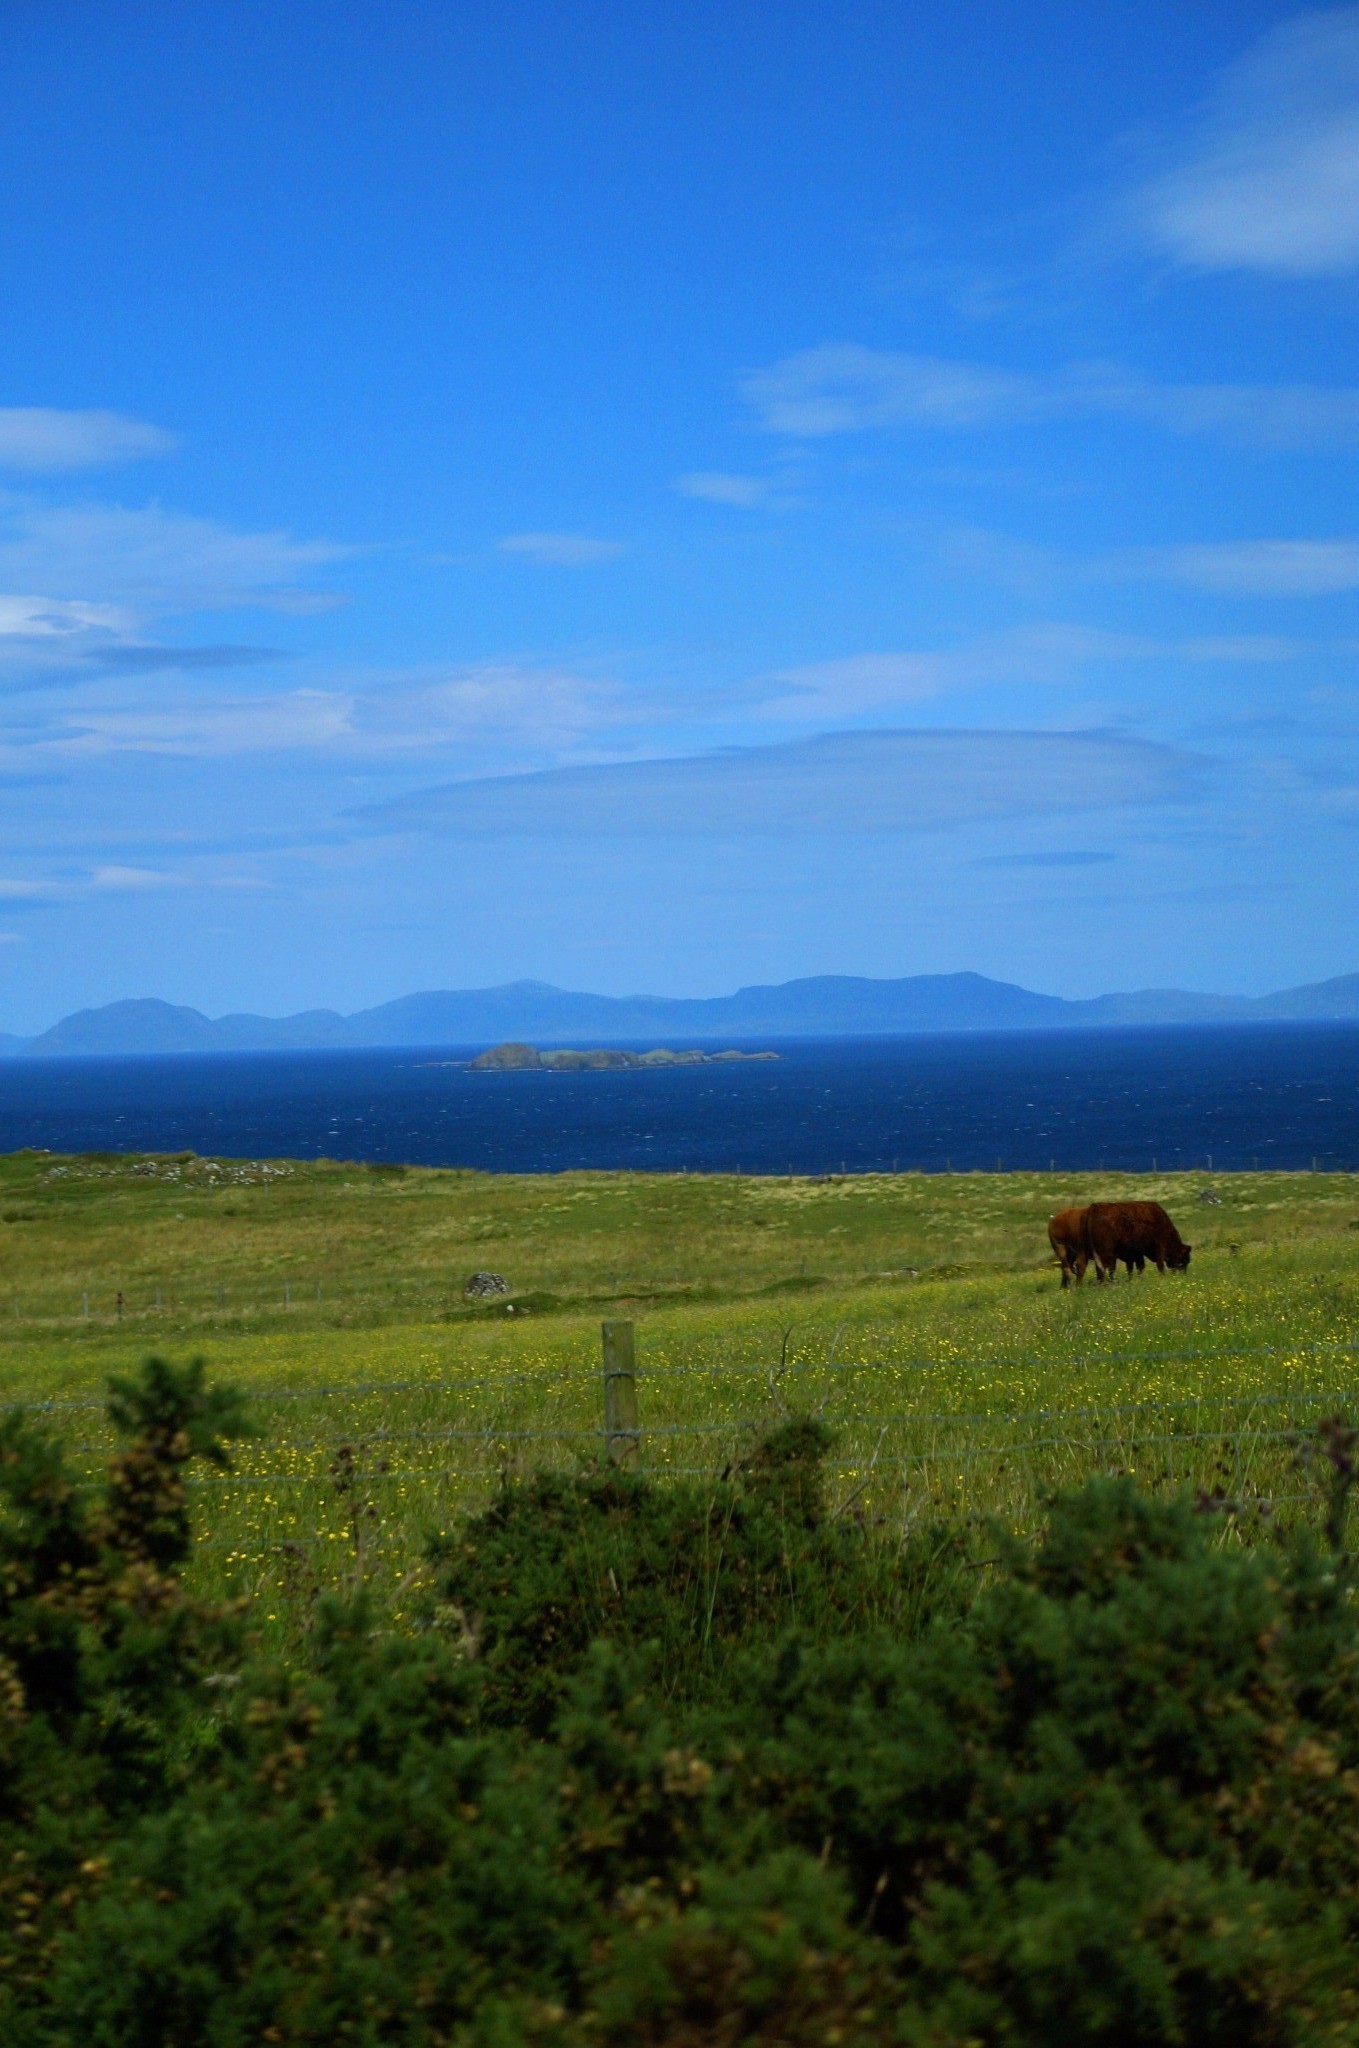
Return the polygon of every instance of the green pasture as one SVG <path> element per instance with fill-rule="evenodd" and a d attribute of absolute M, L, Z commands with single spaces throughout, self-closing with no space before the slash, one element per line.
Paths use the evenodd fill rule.
<path fill-rule="evenodd" d="M 833 1478 L 843 1508 L 895 1532 L 943 1509 L 1026 1518 L 1047 1491 L 1101 1467 L 1201 1490 L 1237 1534 L 1261 1517 L 1314 1512 L 1326 1473 L 1298 1453 L 1297 1433 L 1337 1409 L 1359 1412 L 1359 1180 L 1344 1175 L 872 1175 L 822 1178 L 601 1174 L 518 1177 L 360 1165 L 20 1153 L 0 1160 L 0 1398 L 35 1405 L 94 1470 L 110 1445 L 99 1403 L 105 1380 L 155 1349 L 175 1359 L 197 1354 L 253 1394 L 262 1435 L 240 1453 L 234 1475 L 198 1484 L 199 1575 L 265 1596 L 281 1619 L 318 1586 L 367 1575 L 401 1607 L 427 1530 L 486 1497 L 503 1473 L 599 1456 L 601 1319 L 635 1321 L 645 1467 L 718 1474 L 772 1418 L 810 1408 L 838 1429 Z M 1068 1203 L 1133 1194 L 1162 1200 L 1196 1248 L 1190 1273 L 1062 1292 L 1045 1240 L 1046 1216 Z M 469 1304 L 464 1282 L 480 1268 L 502 1273 L 512 1291 L 504 1302 Z"/>

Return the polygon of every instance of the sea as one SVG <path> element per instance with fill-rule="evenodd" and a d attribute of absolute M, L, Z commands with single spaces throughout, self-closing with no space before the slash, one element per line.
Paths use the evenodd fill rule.
<path fill-rule="evenodd" d="M 746 1046 L 778 1051 L 777 1061 L 596 1072 L 470 1073 L 455 1048 L 0 1061 L 0 1151 L 35 1148 L 64 1152 L 167 1152 L 421 1164 L 520 1173 L 619 1169 L 764 1175 L 926 1171 L 1359 1170 L 1359 1025 L 1271 1025 L 915 1036 Z"/>

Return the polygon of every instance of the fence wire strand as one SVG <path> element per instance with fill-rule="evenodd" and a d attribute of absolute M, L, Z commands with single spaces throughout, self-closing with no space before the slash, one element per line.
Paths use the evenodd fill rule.
<path fill-rule="evenodd" d="M 1226 1429 L 1130 1435 L 1019 1437 L 1003 1442 L 957 1448 L 926 1445 L 878 1468 L 885 1473 L 943 1464 L 966 1465 L 992 1458 L 1022 1458 L 1037 1452 L 1063 1450 L 1130 1453 L 1167 1446 L 1211 1443 L 1225 1446 L 1297 1442 L 1296 1429 L 1250 1430 Z M 485 1430 L 425 1433 L 425 1441 L 476 1441 L 495 1446 L 532 1441 L 591 1441 L 606 1446 L 610 1438 L 602 1427 L 569 1431 L 539 1432 Z M 331 1483 L 328 1472 L 245 1474 L 225 1473 L 195 1477 L 186 1483 L 225 1492 L 237 1487 L 325 1485 Z M 682 1425 L 628 1430 L 627 1437 L 673 1439 L 718 1436 L 730 1438 L 751 1433 L 759 1426 L 748 1421 L 716 1425 Z M 469 1475 L 432 1472 L 429 1468 L 412 1466 L 366 1475 L 364 1484 Z M 917 1419 L 901 1416 L 844 1418 L 841 1426 L 888 1427 Z M 677 1476 L 682 1469 L 667 1464 L 654 1468 L 656 1477 Z M 844 1465 L 825 1469 L 858 1472 L 859 1466 Z M 339 1443 L 319 1447 L 338 1451 Z"/>

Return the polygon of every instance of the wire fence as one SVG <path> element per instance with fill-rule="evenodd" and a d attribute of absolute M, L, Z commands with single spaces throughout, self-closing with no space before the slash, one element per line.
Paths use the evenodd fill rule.
<path fill-rule="evenodd" d="M 122 1289 L 102 1279 L 83 1289 L 45 1290 L 39 1286 L 0 1296 L 0 1323 L 47 1329 L 83 1329 L 112 1331 L 130 1326 L 147 1332 L 167 1321 L 189 1321 L 209 1327 L 254 1322 L 346 1321 L 353 1317 L 384 1318 L 399 1310 L 417 1309 L 421 1315 L 464 1316 L 485 1305 L 467 1296 L 462 1285 L 451 1279 L 385 1278 L 362 1280 L 332 1277 L 281 1281 L 265 1294 L 258 1286 L 206 1281 L 194 1286 L 177 1274 L 160 1281 L 128 1282 Z M 496 1304 L 507 1311 L 510 1303 Z"/>
<path fill-rule="evenodd" d="M 697 1358 L 683 1363 L 632 1361 L 631 1325 L 611 1325 L 629 1331 L 624 1369 L 484 1375 L 473 1379 L 427 1377 L 265 1388 L 253 1394 L 264 1434 L 241 1448 L 234 1469 L 191 1479 L 202 1551 L 257 1566 L 291 1552 L 339 1555 L 359 1496 L 375 1524 L 400 1532 L 407 1549 L 431 1524 L 484 1504 L 508 1478 L 541 1468 L 565 1471 L 612 1461 L 662 1482 L 735 1479 L 764 1432 L 796 1411 L 821 1417 L 834 1433 L 823 1470 L 833 1507 L 888 1521 L 927 1510 L 998 1515 L 1015 1527 L 1032 1521 L 1050 1494 L 1098 1472 L 1126 1472 L 1158 1490 L 1190 1490 L 1244 1524 L 1322 1503 L 1327 1471 L 1314 1455 L 1318 1425 L 1331 1416 L 1359 1416 L 1359 1378 L 1347 1370 L 1359 1345 L 1342 1339 L 1295 1344 L 1189 1346 L 1152 1352 L 1082 1350 L 1075 1364 L 1180 1366 L 1268 1357 L 1327 1373 L 1323 1388 L 1167 1395 L 1084 1405 L 968 1408 L 856 1399 L 878 1374 L 924 1376 L 947 1361 L 934 1358 L 760 1362 Z M 33 1412 L 74 1421 L 103 1407 L 94 1399 L 56 1399 L 32 1404 Z M 111 1429 L 69 1446 L 93 1478 L 114 1441 Z M 393 1396 L 418 1404 L 409 1426 L 389 1410 Z M 1031 1356 L 984 1360 L 1001 1371 L 1033 1364 Z M 620 1386 L 631 1388 L 632 1407 L 614 1402 Z M 307 1402 L 323 1411 L 311 1427 Z M 689 1389 L 703 1390 L 697 1415 Z M 719 1397 L 730 1413 L 711 1413 Z"/>
<path fill-rule="evenodd" d="M 1273 1430 L 1228 1429 L 1093 1436 L 1013 1437 L 999 1443 L 930 1449 L 882 1466 L 882 1472 L 911 1469 L 918 1464 L 967 1464 L 1040 1451 L 1073 1450 L 1090 1454 L 1204 1444 L 1227 1446 L 1272 1443 L 1298 1445 L 1300 1426 Z M 603 1427 L 550 1431 L 484 1429 L 472 1431 L 371 1432 L 362 1440 L 365 1446 L 401 1441 L 484 1443 L 489 1446 L 532 1443 L 591 1443 L 606 1451 L 611 1440 Z M 664 1425 L 636 1431 L 640 1444 L 692 1438 L 757 1439 L 769 1425 L 761 1424 Z M 306 1473 L 214 1474 L 191 1479 L 191 1485 L 220 1490 L 256 1486 L 321 1486 L 331 1483 L 327 1470 Z M 883 1429 L 963 1418 L 924 1418 L 904 1414 L 837 1418 L 841 1429 L 861 1425 Z M 369 1475 L 375 1477 L 451 1480 L 461 1476 L 457 1471 L 418 1467 Z M 678 1468 L 667 1461 L 656 1476 L 717 1475 L 720 1462 L 700 1467 Z M 1355 1404 L 1355 1396 L 1330 1396 L 1315 1403 L 1323 1414 Z M 314 1439 L 297 1448 L 323 1448 L 333 1454 L 351 1446 L 348 1441 Z M 828 1462 L 826 1470 L 856 1473 L 858 1464 Z M 1010 1419 L 1017 1425 L 1031 1418 L 1023 1411 Z"/>
<path fill-rule="evenodd" d="M 1052 1429 L 1052 1411 L 1032 1410 L 982 1418 L 920 1411 L 860 1412 L 834 1418 L 840 1445 L 822 1464 L 835 1512 L 855 1504 L 872 1519 L 897 1521 L 930 1509 L 1000 1518 L 1015 1527 L 1031 1523 L 1050 1494 L 1099 1472 L 1132 1473 L 1157 1490 L 1192 1491 L 1245 1526 L 1325 1507 L 1326 1467 L 1309 1455 L 1318 1424 L 1331 1414 L 1357 1412 L 1359 1396 L 1349 1388 L 1266 1403 L 1270 1427 L 1249 1420 L 1258 1403 L 1245 1396 L 1207 1427 L 1165 1425 L 1197 1421 L 1194 1403 L 1141 1403 L 1108 1417 L 1086 1412 L 1085 1421 L 1107 1427 Z M 605 1462 L 616 1447 L 604 1425 L 556 1430 L 484 1428 L 371 1435 L 359 1443 L 358 1487 L 377 1519 L 397 1517 L 424 1526 L 483 1503 L 507 1477 L 533 1467 L 560 1465 L 565 1451 L 576 1465 Z M 321 1460 L 314 1469 L 242 1474 L 200 1481 L 200 1501 L 213 1501 L 216 1520 L 233 1490 L 241 1510 L 232 1534 L 210 1536 L 209 1550 L 260 1557 L 263 1548 L 333 1541 L 344 1532 L 335 1524 L 337 1440 L 315 1439 Z M 735 1476 L 771 1420 L 640 1425 L 632 1439 L 639 1467 L 655 1480 L 710 1484 Z M 429 1463 L 390 1453 L 435 1446 L 440 1454 Z"/>
<path fill-rule="evenodd" d="M 663 1364 L 638 1364 L 634 1374 L 639 1383 L 670 1376 L 754 1376 L 777 1383 L 790 1376 L 840 1377 L 872 1371 L 900 1373 L 937 1371 L 946 1361 L 929 1357 L 837 1361 L 790 1360 L 785 1363 L 722 1357 Z M 248 1389 L 252 1402 L 262 1405 L 284 1402 L 355 1399 L 439 1390 L 454 1394 L 528 1386 L 542 1388 L 541 1374 L 507 1373 L 470 1379 L 427 1378 Z M 1071 1362 L 1102 1366 L 1192 1363 L 1270 1357 L 1301 1358 L 1359 1354 L 1359 1345 L 1339 1338 L 1286 1344 L 1235 1345 L 1134 1351 L 1104 1351 L 1085 1346 Z M 105 1410 L 105 1398 L 80 1397 L 25 1401 L 25 1411 L 35 1414 Z M 1087 1410 L 1062 1409 L 1049 1412 L 1112 1414 L 1153 1406 L 1174 1408 L 1202 1400 L 1203 1396 L 1158 1397 L 1141 1402 L 1110 1404 Z M 979 1361 L 991 1369 L 1024 1369 L 1049 1356 L 1032 1353 L 987 1355 Z M 1250 1394 L 1239 1397 L 1257 1404 L 1293 1400 L 1295 1394 Z M 950 1419 L 982 1419 L 978 1411 L 947 1411 Z"/>

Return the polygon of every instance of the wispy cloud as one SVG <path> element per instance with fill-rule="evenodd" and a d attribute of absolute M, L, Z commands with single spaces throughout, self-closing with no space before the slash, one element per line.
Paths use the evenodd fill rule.
<path fill-rule="evenodd" d="M 945 649 L 864 653 L 783 669 L 769 679 L 781 688 L 759 706 L 763 717 L 806 723 L 821 723 L 920 701 L 979 684 L 1058 683 L 1072 680 L 1090 660 L 1122 659 L 1140 651 L 1145 643 L 1134 637 L 1060 622 L 1015 629 Z"/>
<path fill-rule="evenodd" d="M 1359 8 L 1345 7 L 1305 13 L 1275 28 L 1225 72 L 1181 163 L 1136 193 L 1130 207 L 1144 234 L 1175 261 L 1199 270 L 1247 270 L 1292 277 L 1339 275 L 1359 266 Z"/>
<path fill-rule="evenodd" d="M 980 365 L 867 348 L 855 343 L 830 343 L 799 352 L 745 377 L 740 387 L 766 431 L 807 440 L 890 428 L 956 433 L 1041 422 L 1104 416 L 1146 423 L 1180 435 L 1200 435 L 1257 447 L 1296 448 L 1359 443 L 1359 388 L 1318 386 L 1158 385 L 1112 365 L 1071 364 L 1042 377 Z"/>
<path fill-rule="evenodd" d="M 383 684 L 373 680 L 356 692 L 353 725 L 356 743 L 380 752 L 416 752 L 445 746 L 541 759 L 573 754 L 621 716 L 618 692 L 612 682 L 561 669 L 501 663 L 437 671 L 402 672 Z"/>
<path fill-rule="evenodd" d="M 683 495 L 695 499 L 745 509 L 753 509 L 768 502 L 773 491 L 768 480 L 754 475 L 707 471 L 685 473 L 676 480 L 675 488 Z"/>
<path fill-rule="evenodd" d="M 1192 636 L 1151 646 L 1147 651 L 1158 659 L 1177 659 L 1192 663 L 1235 665 L 1269 665 L 1293 662 L 1317 651 L 1317 642 L 1283 635 L 1218 633 Z"/>
<path fill-rule="evenodd" d="M 1099 732 L 891 731 L 827 734 L 801 741 L 677 759 L 656 759 L 456 783 L 406 796 L 355 814 L 373 829 L 427 831 L 462 838 L 718 838 L 847 836 L 930 831 L 986 819 L 1105 810 L 1112 806 L 1165 804 L 1189 800 L 1201 790 L 1210 765 L 1201 756 L 1129 737 Z"/>
<path fill-rule="evenodd" d="M 497 544 L 501 552 L 553 567 L 583 567 L 596 565 L 615 559 L 624 552 L 623 543 L 579 534 L 555 532 L 527 532 L 504 537 Z"/>
<path fill-rule="evenodd" d="M 967 689 L 1019 685 L 1062 686 L 1081 682 L 1092 664 L 1169 659 L 1194 663 L 1285 661 L 1299 652 L 1294 642 L 1273 636 L 1193 636 L 1173 641 L 1056 620 L 1012 629 L 941 649 L 863 653 L 785 669 L 768 679 L 777 688 L 757 705 L 760 717 L 787 723 L 823 724 L 933 699 Z"/>
<path fill-rule="evenodd" d="M 352 734 L 352 699 L 340 693 L 304 690 L 275 696 L 117 709 L 89 708 L 63 716 L 38 742 L 46 751 L 75 756 L 130 752 L 203 758 L 331 747 Z"/>
<path fill-rule="evenodd" d="M 93 502 L 60 506 L 13 495 L 0 499 L 0 586 L 73 602 L 105 604 L 110 600 L 175 609 L 228 607 L 243 604 L 292 608 L 309 576 L 358 552 L 352 547 L 326 541 L 300 541 L 283 532 L 245 532 L 153 504 L 140 508 Z"/>
<path fill-rule="evenodd" d="M 132 615 L 125 608 L 97 603 L 13 594 L 0 594 L 0 639 L 47 640 L 77 636 L 84 638 L 92 634 L 109 635 L 128 631 L 133 623 Z"/>
<path fill-rule="evenodd" d="M 177 447 L 179 438 L 154 425 L 112 411 L 29 408 L 0 408 L 0 468 L 31 473 L 63 472 L 111 465 L 171 452 Z"/>
<path fill-rule="evenodd" d="M 128 639 L 91 650 L 85 667 L 100 673 L 132 676 L 159 673 L 209 674 L 293 660 L 287 651 L 272 647 L 233 643 L 192 645 L 175 645 Z"/>
<path fill-rule="evenodd" d="M 0 593 L 0 685 L 8 690 L 72 685 L 95 676 L 115 674 L 131 676 L 163 672 L 217 672 L 289 658 L 281 650 L 240 644 L 173 645 L 144 639 L 135 612 L 126 606 Z"/>
<path fill-rule="evenodd" d="M 91 872 L 90 881 L 95 890 L 140 893 L 182 886 L 182 878 L 172 873 L 130 866 L 112 864 L 98 866 Z"/>
<path fill-rule="evenodd" d="M 1020 868 L 1072 868 L 1110 863 L 1117 857 L 1111 850 L 1066 850 L 1004 853 L 977 857 L 972 864 L 983 867 Z"/>
<path fill-rule="evenodd" d="M 1359 539 L 1342 538 L 1326 540 L 1268 539 L 1220 543 L 1198 543 L 1126 551 L 1106 559 L 1104 567 L 1131 578 L 1164 581 L 1214 593 L 1249 596 L 1310 597 L 1332 595 L 1359 589 Z"/>
<path fill-rule="evenodd" d="M 952 652 L 866 653 L 832 659 L 775 672 L 771 681 L 780 687 L 777 693 L 758 706 L 762 717 L 810 724 L 927 700 L 961 679 L 966 667 Z"/>
<path fill-rule="evenodd" d="M 135 753 L 209 759 L 233 756 L 310 753 L 373 764 L 445 753 L 482 767 L 532 766 L 577 756 L 622 716 L 617 691 L 610 682 L 556 670 L 484 664 L 460 670 L 423 670 L 350 676 L 343 687 L 306 688 L 219 697 L 153 695 L 142 702 L 107 704 L 91 692 L 81 701 L 0 729 L 0 742 L 24 747 L 29 755 L 92 756 Z"/>
<path fill-rule="evenodd" d="M 943 359 L 876 350 L 852 343 L 827 343 L 792 354 L 743 378 L 740 389 L 767 429 L 794 437 L 813 438 L 888 426 L 966 430 L 1033 416 L 1051 406 L 1040 383 L 1032 378 Z"/>
<path fill-rule="evenodd" d="M 997 531 L 969 527 L 947 530 L 936 537 L 938 562 L 950 572 L 1000 585 L 1032 602 L 1073 586 L 1117 582 L 1169 583 L 1215 595 L 1252 597 L 1321 598 L 1359 590 L 1359 537 L 1301 538 L 1279 537 L 1142 546 L 1085 554 L 1037 544 Z M 1203 648 L 1222 646 L 1223 658 L 1270 659 L 1300 651 L 1297 642 L 1281 642 L 1277 636 L 1228 634 L 1205 638 Z"/>

